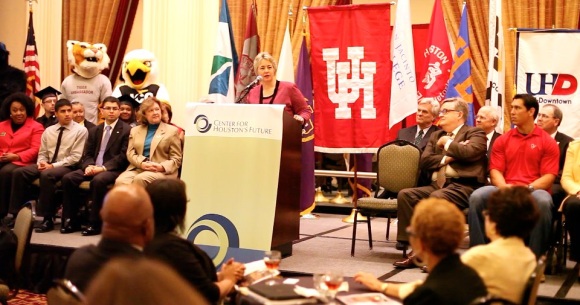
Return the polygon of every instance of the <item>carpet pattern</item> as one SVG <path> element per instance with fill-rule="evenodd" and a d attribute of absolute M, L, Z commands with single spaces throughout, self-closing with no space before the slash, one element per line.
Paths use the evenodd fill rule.
<path fill-rule="evenodd" d="M 31 292 L 24 290 L 20 290 L 18 294 L 12 299 L 8 301 L 8 305 L 47 305 L 47 302 L 46 295 L 42 294 L 35 294 Z"/>

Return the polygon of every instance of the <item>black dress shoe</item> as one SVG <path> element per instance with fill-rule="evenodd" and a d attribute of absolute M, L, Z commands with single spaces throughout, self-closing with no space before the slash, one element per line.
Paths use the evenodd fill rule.
<path fill-rule="evenodd" d="M 101 232 L 101 227 L 95 226 L 90 226 L 80 233 L 84 236 L 90 236 L 99 235 Z"/>
<path fill-rule="evenodd" d="M 408 257 L 399 261 L 395 261 L 393 264 L 396 268 L 403 269 L 419 268 L 418 267 L 415 263 L 414 260 L 415 255 L 412 251 L 411 253 L 409 253 Z"/>
<path fill-rule="evenodd" d="M 43 233 L 51 231 L 54 229 L 54 223 L 52 219 L 44 219 L 40 226 L 35 229 L 35 232 L 38 233 Z"/>
<path fill-rule="evenodd" d="M 399 250 L 407 250 L 409 245 L 409 243 L 404 241 L 397 241 L 397 242 L 395 246 L 396 249 Z"/>
<path fill-rule="evenodd" d="M 76 224 L 69 218 L 70 219 L 66 219 L 62 225 L 60 230 L 61 234 L 67 234 L 79 231 L 81 229 L 79 225 Z"/>

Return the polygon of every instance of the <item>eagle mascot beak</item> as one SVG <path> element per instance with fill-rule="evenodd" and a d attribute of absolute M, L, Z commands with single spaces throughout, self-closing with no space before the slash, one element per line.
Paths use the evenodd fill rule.
<path fill-rule="evenodd" d="M 126 71 L 128 75 L 130 82 L 137 88 L 144 84 L 147 77 L 151 71 L 151 61 L 144 61 L 137 59 L 133 59 L 128 61 L 126 67 Z"/>

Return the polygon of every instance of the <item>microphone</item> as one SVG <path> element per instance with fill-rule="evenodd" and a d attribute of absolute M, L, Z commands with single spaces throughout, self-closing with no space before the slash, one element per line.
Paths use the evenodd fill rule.
<path fill-rule="evenodd" d="M 244 90 L 249 90 L 258 84 L 263 78 L 262 76 L 257 76 L 254 81 L 249 84 Z"/>

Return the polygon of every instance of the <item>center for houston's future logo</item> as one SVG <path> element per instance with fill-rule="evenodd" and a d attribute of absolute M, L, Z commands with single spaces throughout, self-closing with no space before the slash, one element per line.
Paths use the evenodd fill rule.
<path fill-rule="evenodd" d="M 206 115 L 200 114 L 194 120 L 194 126 L 195 124 L 197 130 L 201 133 L 205 133 L 209 131 L 211 129 L 212 125 L 209 121 Z"/>
<path fill-rule="evenodd" d="M 239 234 L 234 224 L 229 219 L 222 215 L 216 214 L 206 214 L 197 219 L 188 229 L 189 233 L 187 239 L 193 243 L 198 235 L 202 232 L 209 231 L 213 233 L 217 238 L 219 242 L 219 250 L 214 260 L 221 263 L 224 259 L 227 253 L 228 247 L 236 248 L 240 248 L 240 243 Z"/>

